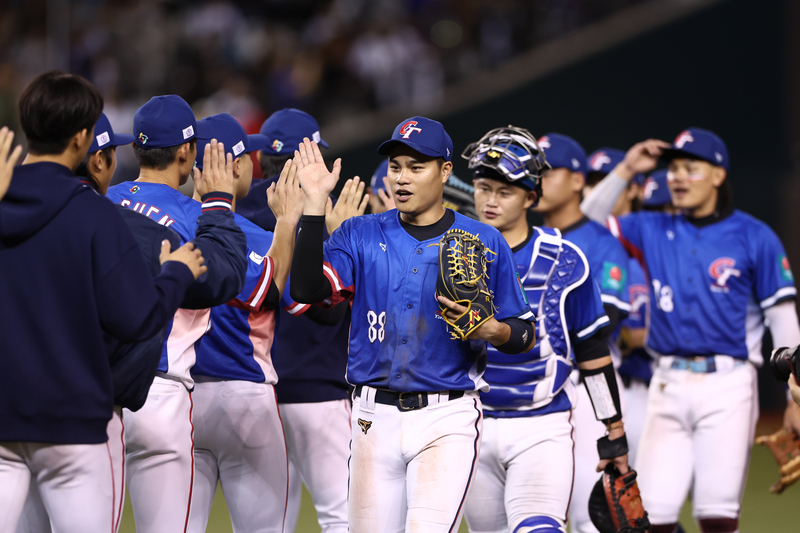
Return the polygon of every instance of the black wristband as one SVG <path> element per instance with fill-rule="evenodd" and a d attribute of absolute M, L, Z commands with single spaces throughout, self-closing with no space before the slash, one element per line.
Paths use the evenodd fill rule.
<path fill-rule="evenodd" d="M 499 346 L 494 347 L 499 351 L 506 354 L 518 354 L 525 350 L 530 343 L 534 333 L 534 329 L 531 322 L 516 318 L 510 318 L 500 321 L 511 327 L 510 339 Z"/>
<path fill-rule="evenodd" d="M 626 436 L 624 435 L 614 440 L 610 440 L 607 435 L 597 440 L 597 445 L 598 453 L 601 460 L 606 459 L 613 459 L 628 454 L 629 450 Z"/>

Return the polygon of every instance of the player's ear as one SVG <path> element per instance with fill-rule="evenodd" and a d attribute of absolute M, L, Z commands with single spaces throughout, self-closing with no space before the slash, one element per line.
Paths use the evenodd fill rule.
<path fill-rule="evenodd" d="M 176 153 L 176 161 L 181 165 L 188 161 L 191 155 L 191 143 L 187 142 L 180 145 Z"/>
<path fill-rule="evenodd" d="M 720 166 L 712 166 L 711 180 L 713 185 L 718 188 L 722 185 L 726 178 L 727 174 L 726 170 Z"/>
<path fill-rule="evenodd" d="M 241 177 L 241 173 L 242 157 L 244 157 L 245 156 L 241 156 L 236 158 L 233 160 L 233 175 L 235 181 Z"/>
<path fill-rule="evenodd" d="M 585 176 L 582 172 L 572 172 L 571 174 L 572 188 L 573 192 L 582 193 L 586 183 Z"/>
<path fill-rule="evenodd" d="M 89 146 L 91 143 L 91 132 L 87 129 L 83 129 L 75 134 L 70 141 L 70 145 L 77 151 L 88 150 Z"/>
<path fill-rule="evenodd" d="M 99 150 L 92 154 L 89 159 L 89 167 L 93 173 L 98 173 L 102 171 L 105 166 L 105 158 L 103 155 L 101 150 Z"/>
<path fill-rule="evenodd" d="M 441 166 L 441 174 L 442 184 L 446 183 L 449 178 L 453 168 L 453 165 L 451 161 L 445 161 Z"/>
<path fill-rule="evenodd" d="M 534 191 L 528 191 L 526 194 L 525 200 L 523 205 L 526 210 L 532 207 L 535 203 L 537 199 L 537 193 Z"/>

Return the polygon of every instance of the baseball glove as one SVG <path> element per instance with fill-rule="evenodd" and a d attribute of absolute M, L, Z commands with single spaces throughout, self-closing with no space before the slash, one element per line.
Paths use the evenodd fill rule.
<path fill-rule="evenodd" d="M 447 312 L 453 313 L 445 305 L 439 304 L 443 317 L 449 326 L 453 339 L 466 340 L 470 334 L 484 322 L 494 316 L 493 295 L 487 288 L 486 279 L 487 253 L 495 254 L 486 248 L 478 237 L 459 229 L 451 229 L 442 236 L 439 243 L 439 275 L 437 279 L 437 295 L 444 296 L 456 303 L 466 307 L 466 311 L 455 319 L 448 318 Z"/>
<path fill-rule="evenodd" d="M 650 533 L 650 523 L 642 503 L 638 486 L 636 482 L 636 472 L 632 469 L 623 476 L 613 465 L 609 465 L 593 488 L 589 501 L 589 512 L 591 520 L 600 533 Z"/>
<path fill-rule="evenodd" d="M 793 431 L 789 432 L 784 429 L 781 429 L 773 434 L 756 438 L 756 443 L 766 445 L 774 456 L 779 466 L 781 478 L 770 488 L 770 492 L 776 493 L 780 493 L 800 478 L 800 437 Z"/>

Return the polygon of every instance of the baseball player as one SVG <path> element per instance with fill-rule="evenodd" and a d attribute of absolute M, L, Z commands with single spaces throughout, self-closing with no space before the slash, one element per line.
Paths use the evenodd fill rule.
<path fill-rule="evenodd" d="M 609 324 L 598 289 L 591 276 L 589 263 L 579 248 L 562 238 L 558 229 L 531 227 L 527 221 L 527 210 L 536 204 L 542 193 L 541 176 L 549 167 L 534 137 L 526 130 L 509 126 L 489 131 L 481 140 L 468 146 L 463 155 L 474 170 L 475 206 L 482 221 L 498 229 L 513 249 L 517 272 L 532 311 L 537 315 L 537 344 L 530 352 L 509 356 L 489 346 L 486 378 L 491 391 L 481 394 L 484 410 L 484 433 L 476 479 L 468 500 L 466 518 L 471 532 L 564 532 L 575 473 L 573 407 L 576 399 L 575 384 L 569 379 L 574 357 L 591 395 L 596 417 L 607 425 L 609 437 L 600 439 L 601 445 L 624 442 L 619 393 L 603 328 Z M 603 456 L 602 467 L 612 458 L 620 470 L 628 472 L 624 447 Z M 608 413 L 603 407 L 610 398 Z"/>
<path fill-rule="evenodd" d="M 302 483 L 306 485 L 312 497 L 321 529 L 325 533 L 342 533 L 347 531 L 347 463 L 350 455 L 351 409 L 349 397 L 350 388 L 345 379 L 348 337 L 350 326 L 350 305 L 345 301 L 329 310 L 297 302 L 290 298 L 288 287 L 282 296 L 288 304 L 280 309 L 272 360 L 279 378 L 275 388 L 284 429 L 289 460 L 289 496 L 286 514 L 286 532 L 294 531 L 300 509 Z M 275 217 L 265 199 L 265 192 L 277 179 L 277 173 L 306 137 L 319 140 L 322 146 L 328 146 L 320 136 L 317 121 L 305 112 L 293 109 L 285 109 L 273 113 L 262 125 L 261 134 L 267 137 L 268 144 L 259 154 L 264 179 L 253 186 L 237 211 L 265 230 L 274 231 Z M 332 233 L 344 218 L 364 213 L 367 201 L 363 196 L 364 185 L 356 178 L 345 183 L 337 203 L 326 208 L 326 234 Z"/>
<path fill-rule="evenodd" d="M 277 309 L 290 269 L 296 226 L 302 213 L 303 194 L 296 179 L 296 168 L 288 160 L 277 183 L 266 190 L 270 205 L 277 221 L 274 233 L 265 231 L 245 219 L 236 218 L 248 239 L 248 273 L 243 290 L 234 301 L 211 309 L 212 328 L 196 346 L 197 359 L 191 373 L 195 381 L 193 418 L 195 441 L 195 476 L 188 531 L 205 532 L 218 481 L 222 487 L 234 527 L 237 531 L 282 533 L 287 502 L 288 466 L 285 441 L 274 385 L 278 379 L 270 355 L 276 327 Z M 214 138 L 222 142 L 232 157 L 236 192 L 233 204 L 249 192 L 253 169 L 250 154 L 267 146 L 269 140 L 264 135 L 247 135 L 241 125 L 228 113 L 203 118 L 199 123 L 207 128 L 209 138 L 198 140 L 198 150 Z M 198 157 L 198 167 L 204 163 Z"/>
<path fill-rule="evenodd" d="M 482 424 L 481 404 L 477 391 L 487 388 L 482 376 L 485 363 L 485 340 L 507 353 L 523 352 L 533 344 L 532 316 L 516 278 L 512 253 L 497 230 L 442 207 L 442 190 L 452 169 L 452 142 L 440 123 L 424 117 L 412 117 L 397 125 L 390 140 L 382 144 L 378 152 L 389 157 L 389 180 L 398 209 L 348 220 L 323 244 L 322 234 L 327 196 L 337 183 L 342 163 L 338 159 L 328 173 L 316 144 L 306 139 L 297 154 L 300 181 L 306 197 L 303 217 L 292 266 L 291 293 L 295 300 L 309 302 L 353 298 L 347 380 L 355 386 L 348 508 L 350 531 L 457 531 L 478 457 Z M 440 237 L 451 227 L 480 235 L 483 244 L 498 255 L 488 265 L 488 287 L 493 293 L 497 313 L 474 330 L 468 341 L 452 340 L 438 305 L 442 304 L 457 317 L 467 310 L 440 296 L 434 300 L 438 270 L 438 245 Z"/>
<path fill-rule="evenodd" d="M 585 217 L 579 209 L 585 180 L 587 159 L 584 149 L 572 138 L 556 133 L 551 133 L 539 138 L 539 144 L 553 168 L 542 179 L 542 198 L 534 210 L 543 215 L 545 226 L 561 230 L 563 237 L 576 245 L 585 255 L 589 263 L 592 275 L 600 290 L 605 311 L 610 320 L 607 331 L 609 348 L 616 368 L 621 362 L 621 354 L 616 343 L 620 322 L 629 312 L 627 281 L 628 257 L 624 249 L 605 227 Z M 571 528 L 579 533 L 596 532 L 588 513 L 588 502 L 591 491 L 598 477 L 595 472 L 596 441 L 604 435 L 606 428 L 595 418 L 586 389 L 578 388 L 577 392 L 578 398 L 575 410 L 576 438 L 575 454 L 576 472 L 570 514 Z M 573 378 L 578 380 L 578 374 L 574 373 Z M 623 412 L 626 407 L 623 398 Z"/>
<path fill-rule="evenodd" d="M 620 235 L 632 253 L 642 256 L 650 278 L 651 318 L 647 346 L 660 357 L 649 390 L 647 415 L 637 458 L 643 502 L 650 515 L 654 533 L 673 532 L 684 500 L 691 489 L 694 514 L 703 532 L 728 533 L 738 531 L 738 518 L 758 411 L 755 365 L 761 364 L 761 338 L 766 320 L 777 345 L 797 345 L 800 335 L 795 308 L 796 289 L 783 247 L 774 232 L 765 224 L 733 208 L 731 190 L 727 178 L 729 159 L 725 143 L 712 132 L 693 127 L 678 134 L 673 145 L 652 139 L 632 146 L 625 158 L 585 201 L 584 210 L 596 219 L 605 219 L 619 191 L 635 173 L 653 170 L 660 157 L 668 162 L 668 183 L 676 213 L 638 212 L 617 219 Z M 798 414 L 787 409 L 787 418 Z"/>
<path fill-rule="evenodd" d="M 5 126 L 0 129 L 0 201 L 4 197 L 10 184 L 13 173 L 13 169 L 22 152 L 22 146 L 18 145 L 11 150 L 13 142 L 14 132 Z"/>
<path fill-rule="evenodd" d="M 195 344 L 211 327 L 209 309 L 182 309 L 175 314 L 168 329 L 156 375 L 143 407 L 137 411 L 124 410 L 127 483 L 138 531 L 182 531 L 186 526 L 190 506 L 194 471 L 193 459 L 192 390 L 195 385 L 190 373 L 196 357 Z M 186 181 L 195 164 L 197 135 L 202 132 L 203 125 L 198 126 L 190 107 L 179 96 L 156 96 L 138 109 L 134 117 L 134 153 L 140 165 L 140 177 L 134 182 L 122 183 L 110 188 L 107 197 L 114 202 L 144 215 L 176 231 L 184 243 L 196 238 L 198 218 L 206 211 L 229 212 L 233 198 L 233 166 L 230 154 L 225 164 L 223 147 L 214 141 L 206 147 L 213 171 L 228 174 L 229 191 L 205 194 L 202 204 L 185 196 L 176 189 Z M 205 282 L 207 295 L 217 295 L 227 291 L 221 280 L 208 278 Z M 212 266 L 222 272 L 234 267 L 234 263 L 222 257 Z M 194 170 L 195 180 L 199 179 L 200 170 Z"/>
<path fill-rule="evenodd" d="M 0 303 L 4 317 L 0 327 L 0 358 L 4 369 L 0 380 L 0 531 L 14 531 L 33 475 L 55 531 L 108 531 L 114 527 L 114 493 L 107 430 L 113 407 L 112 374 L 104 342 L 107 335 L 129 342 L 146 340 L 156 334 L 175 312 L 191 282 L 205 271 L 200 251 L 188 245 L 169 255 L 169 243 L 162 243 L 162 268 L 154 279 L 129 229 L 111 204 L 80 183 L 73 173 L 92 143 L 94 126 L 102 110 L 102 98 L 96 88 L 80 77 L 52 70 L 33 79 L 19 99 L 20 121 L 30 149 L 23 165 L 14 169 L 15 177 L 0 205 Z M 59 260 L 43 260 L 43 250 Z"/>

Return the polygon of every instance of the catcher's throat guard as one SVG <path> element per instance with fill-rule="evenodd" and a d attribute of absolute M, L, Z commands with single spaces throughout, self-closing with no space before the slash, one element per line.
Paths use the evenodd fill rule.
<path fill-rule="evenodd" d="M 466 308 L 462 314 L 454 319 L 448 317 L 449 308 L 439 303 L 442 316 L 449 327 L 453 339 L 467 340 L 470 334 L 482 324 L 494 316 L 493 296 L 486 284 L 486 266 L 491 260 L 487 258 L 488 254 L 496 255 L 494 251 L 489 250 L 477 236 L 460 229 L 450 229 L 439 240 L 439 274 L 437 278 L 437 296 L 441 295 Z"/>
<path fill-rule="evenodd" d="M 642 503 L 640 493 L 636 479 L 637 473 L 632 469 L 623 476 L 613 464 L 609 464 L 592 490 L 589 501 L 589 512 L 592 523 L 600 533 L 649 533 L 652 529 Z"/>

